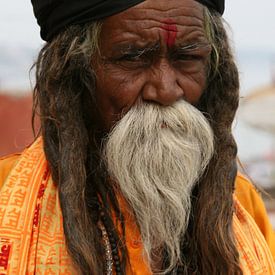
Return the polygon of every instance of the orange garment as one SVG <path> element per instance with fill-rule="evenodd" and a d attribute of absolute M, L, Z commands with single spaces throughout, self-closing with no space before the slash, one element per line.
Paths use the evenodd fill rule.
<path fill-rule="evenodd" d="M 236 197 L 234 195 L 235 207 L 235 212 L 233 216 L 233 226 L 237 247 L 239 252 L 240 264 L 244 275 L 249 275 L 247 274 L 256 275 L 275 275 L 275 263 L 271 253 L 265 240 L 259 229 L 252 218 L 242 206 Z"/>
<path fill-rule="evenodd" d="M 62 216 L 58 198 L 58 192 L 51 179 L 43 151 L 42 142 L 39 138 L 30 148 L 25 150 L 21 156 L 14 156 L 0 160 L 0 204 L 0 274 L 76 274 L 66 249 L 62 224 Z M 247 195 L 246 190 L 250 192 L 246 199 L 262 203 L 258 195 L 244 177 L 238 176 L 236 185 L 235 212 L 233 219 L 233 226 L 240 257 L 241 266 L 245 274 L 260 274 L 264 275 L 275 274 L 274 262 L 268 246 L 273 250 L 275 244 L 272 240 L 272 231 L 264 209 L 256 209 L 256 205 L 249 206 L 249 201 L 245 208 L 251 213 L 251 217 L 239 202 Z M 142 258 L 142 245 L 136 225 L 130 216 L 126 217 L 126 242 L 133 274 L 138 275 L 148 275 L 152 273 Z M 252 218 L 259 221 L 259 227 L 264 230 L 262 234 Z M 125 213 L 128 209 L 121 209 Z M 242 189 L 243 184 L 248 186 Z M 266 243 L 264 236 L 268 239 Z M 127 270 L 130 275 L 129 266 Z"/>
<path fill-rule="evenodd" d="M 68 255 L 64 239 L 62 219 L 57 190 L 51 179 L 42 148 L 42 139 L 38 140 L 18 158 L 13 168 L 4 182 L 0 192 L 0 275 L 11 274 L 21 275 L 26 274 L 76 274 L 73 268 L 70 257 Z M 8 165 L 13 165 L 11 160 L 3 160 Z M 5 174 L 7 169 L 3 169 Z"/>
<path fill-rule="evenodd" d="M 275 232 L 273 229 L 268 217 L 264 203 L 259 194 L 254 187 L 249 181 L 249 180 L 239 173 L 236 182 L 236 187 L 235 194 L 241 204 L 254 220 L 262 233 L 270 249 L 273 256 L 275 262 Z"/>

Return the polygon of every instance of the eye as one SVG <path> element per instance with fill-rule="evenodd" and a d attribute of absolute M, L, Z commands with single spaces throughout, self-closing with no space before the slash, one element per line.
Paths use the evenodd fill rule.
<path fill-rule="evenodd" d="M 142 53 L 128 53 L 123 55 L 117 59 L 118 63 L 120 61 L 126 61 L 133 62 L 140 61 L 142 58 Z"/>
<path fill-rule="evenodd" d="M 142 50 L 138 50 L 136 51 L 128 52 L 124 53 L 117 57 L 113 59 L 113 63 L 114 63 L 118 65 L 127 69 L 131 69 L 146 68 L 151 65 L 152 60 L 152 56 L 148 51 Z"/>
<path fill-rule="evenodd" d="M 211 50 L 211 48 L 209 44 L 201 43 L 194 43 L 196 44 L 192 44 L 184 46 L 174 49 L 174 50 L 170 55 L 171 60 L 175 62 L 179 61 L 182 62 L 192 62 L 196 63 L 196 62 L 204 60 L 209 54 Z"/>
<path fill-rule="evenodd" d="M 204 70 L 206 57 L 198 52 L 194 51 L 186 52 L 176 51 L 171 57 L 170 55 L 171 64 L 178 70 L 185 73 L 195 73 Z"/>
<path fill-rule="evenodd" d="M 183 51 L 179 50 L 172 53 L 170 57 L 172 61 L 199 61 L 203 58 L 202 54 L 201 54 L 197 51 Z"/>
<path fill-rule="evenodd" d="M 185 54 L 187 53 L 179 54 L 181 53 L 174 55 L 173 57 L 174 61 L 197 61 L 202 59 L 202 56 L 193 54 Z"/>

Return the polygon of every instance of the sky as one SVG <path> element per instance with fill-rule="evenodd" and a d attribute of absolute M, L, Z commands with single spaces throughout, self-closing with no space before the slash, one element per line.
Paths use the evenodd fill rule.
<path fill-rule="evenodd" d="M 238 62 L 242 86 L 241 85 L 243 95 L 251 90 L 251 88 L 264 85 L 270 81 L 270 66 L 269 53 L 271 52 L 275 59 L 275 0 L 263 0 L 259 1 L 253 0 L 226 0 L 226 11 L 224 17 L 230 26 L 229 30 L 230 36 L 236 55 L 239 59 Z M 3 45 L 12 55 L 15 65 L 8 70 L 5 67 L 1 72 L 5 74 L 1 77 L 7 78 L 12 75 L 7 87 L 13 87 L 18 84 L 18 79 L 24 79 L 23 85 L 29 87 L 29 80 L 28 71 L 34 60 L 27 60 L 20 68 L 16 63 L 21 57 L 19 51 L 17 56 L 13 48 L 28 47 L 38 50 L 43 45 L 43 41 L 40 39 L 38 27 L 32 11 L 31 0 L 0 0 L 0 50 Z M 270 142 L 267 138 L 253 141 L 253 134 L 247 131 L 244 133 L 238 130 L 239 134 L 240 154 L 249 156 L 253 152 L 257 153 L 256 148 L 262 148 L 269 147 Z M 243 125 L 239 126 L 235 129 L 244 129 Z M 18 75 L 14 72 L 18 69 L 19 71 Z M 259 138 L 259 135 L 254 135 L 255 138 Z M 241 58 L 245 59 L 244 63 Z M 246 55 L 247 51 L 250 54 Z"/>
<path fill-rule="evenodd" d="M 232 39 L 237 50 L 242 49 L 263 49 L 275 51 L 275 0 L 263 0 L 259 1 L 253 0 L 226 0 L 226 11 L 224 17 L 230 24 L 232 31 Z M 0 45 L 6 44 L 15 45 L 30 46 L 34 48 L 39 48 L 43 43 L 39 37 L 39 29 L 32 13 L 31 0 L 0 0 L 1 5 L 0 14 Z"/>

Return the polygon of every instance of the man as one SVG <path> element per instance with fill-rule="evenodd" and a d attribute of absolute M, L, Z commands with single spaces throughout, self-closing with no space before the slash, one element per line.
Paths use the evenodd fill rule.
<path fill-rule="evenodd" d="M 236 161 L 237 148 L 231 132 L 231 127 L 238 104 L 238 75 L 221 18 L 224 8 L 224 1 L 195 0 L 79 1 L 49 1 L 35 0 L 32 5 L 41 28 L 41 35 L 47 42 L 39 55 L 36 66 L 35 108 L 41 119 L 41 136 L 20 155 L 5 158 L 0 163 L 3 184 L 0 195 L 0 232 L 2 252 L 0 260 L 1 274 L 203 274 L 275 274 L 274 260 L 270 249 L 274 249 L 274 237 L 264 209 L 257 213 L 256 206 L 248 207 L 252 199 L 262 208 L 262 201 L 246 179 L 237 174 Z M 240 200 L 250 213 L 245 210 Z"/>

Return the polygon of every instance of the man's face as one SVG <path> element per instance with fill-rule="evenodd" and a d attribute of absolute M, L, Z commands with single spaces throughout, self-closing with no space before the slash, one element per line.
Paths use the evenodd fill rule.
<path fill-rule="evenodd" d="M 173 105 L 181 98 L 192 104 L 196 104 L 200 98 L 206 83 L 206 68 L 211 48 L 205 35 L 204 28 L 203 6 L 194 0 L 179 1 L 175 0 L 148 0 L 119 14 L 108 18 L 104 21 L 100 38 L 100 45 L 101 55 L 95 67 L 97 78 L 97 101 L 105 129 L 109 130 L 131 107 L 140 102 L 150 102 L 165 106 Z"/>

